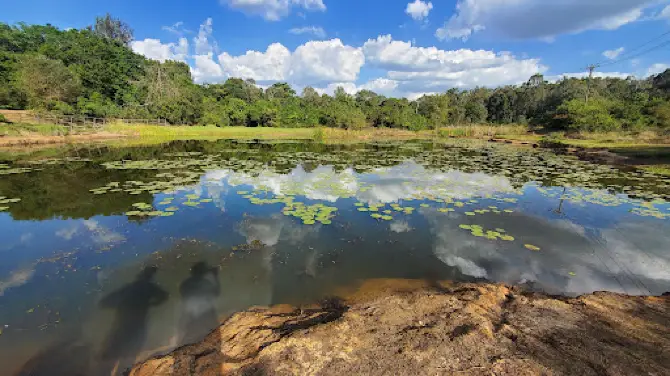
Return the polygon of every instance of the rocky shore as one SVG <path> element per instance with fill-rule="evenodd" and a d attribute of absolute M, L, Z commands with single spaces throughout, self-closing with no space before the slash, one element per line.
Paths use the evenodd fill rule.
<path fill-rule="evenodd" d="M 297 308 L 286 306 L 255 308 L 234 315 L 199 343 L 180 348 L 167 355 L 154 358 L 133 367 L 128 373 L 132 376 L 165 375 L 577 375 L 670 375 L 670 296 L 654 297 L 638 297 L 609 293 L 597 293 L 576 298 L 554 297 L 497 284 L 453 284 L 434 282 L 371 280 L 343 299 L 331 298 L 317 306 Z"/>

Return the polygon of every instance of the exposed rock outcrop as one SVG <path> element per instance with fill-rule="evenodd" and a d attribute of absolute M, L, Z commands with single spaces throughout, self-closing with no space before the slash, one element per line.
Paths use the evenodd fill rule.
<path fill-rule="evenodd" d="M 181 348 L 167 355 L 146 361 L 130 370 L 131 376 L 169 375 L 493 375 L 670 375 L 670 297 L 635 297 L 609 293 L 600 293 L 574 298 L 550 297 L 496 284 L 476 284 L 416 283 L 408 281 L 369 281 L 356 293 L 344 300 L 330 299 L 320 306 L 300 309 L 284 306 L 251 309 L 234 315 L 200 343 Z"/>

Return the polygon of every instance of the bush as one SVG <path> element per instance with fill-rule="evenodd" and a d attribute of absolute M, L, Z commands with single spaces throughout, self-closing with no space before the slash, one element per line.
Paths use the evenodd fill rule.
<path fill-rule="evenodd" d="M 620 123 L 614 118 L 610 112 L 611 103 L 607 100 L 596 98 L 587 103 L 581 99 L 575 99 L 565 102 L 558 107 L 557 114 L 561 122 L 564 123 L 565 128 L 578 131 L 606 132 L 616 130 L 620 128 Z"/>

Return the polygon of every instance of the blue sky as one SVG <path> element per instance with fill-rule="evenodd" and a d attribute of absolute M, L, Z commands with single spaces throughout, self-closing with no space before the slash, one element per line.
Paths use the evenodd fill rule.
<path fill-rule="evenodd" d="M 414 97 L 424 93 L 441 92 L 452 87 L 496 86 L 523 82 L 531 75 L 538 72 L 554 79 L 563 75 L 579 76 L 590 63 L 603 63 L 597 74 L 624 77 L 631 74 L 641 77 L 670 68 L 670 45 L 638 56 L 634 56 L 670 39 L 669 34 L 636 50 L 640 46 L 670 30 L 670 0 L 355 0 L 200 0 L 188 2 L 181 0 L 145 0 L 102 2 L 83 0 L 4 0 L 0 22 L 50 23 L 63 28 L 81 28 L 91 23 L 95 16 L 109 12 L 129 23 L 135 30 L 134 50 L 151 58 L 183 60 L 191 66 L 194 77 L 198 82 L 220 82 L 231 76 L 253 78 L 263 87 L 278 81 L 287 81 L 299 89 L 309 85 L 329 93 L 339 85 L 351 92 L 362 89 L 370 89 L 388 95 Z"/>

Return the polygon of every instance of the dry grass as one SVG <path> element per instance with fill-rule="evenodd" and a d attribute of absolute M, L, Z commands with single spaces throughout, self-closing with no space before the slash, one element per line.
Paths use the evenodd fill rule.
<path fill-rule="evenodd" d="M 488 137 L 515 138 L 513 136 L 524 136 L 528 135 L 529 131 L 527 126 L 514 124 L 506 125 L 497 125 L 471 124 L 466 125 L 457 125 L 441 128 L 437 131 L 440 137 L 464 137 L 479 138 Z"/>

